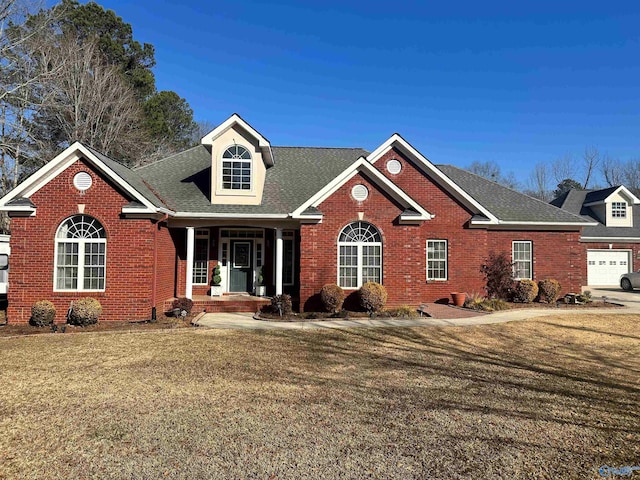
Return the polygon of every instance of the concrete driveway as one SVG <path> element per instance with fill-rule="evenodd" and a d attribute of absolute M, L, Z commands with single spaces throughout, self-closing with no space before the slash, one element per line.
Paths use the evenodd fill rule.
<path fill-rule="evenodd" d="M 640 308 L 640 290 L 629 291 L 625 291 L 618 287 L 613 287 L 593 288 L 585 287 L 584 290 L 590 290 L 592 294 L 592 298 L 595 300 L 602 300 L 604 296 L 609 301 L 616 303 L 620 303 L 626 306 Z"/>

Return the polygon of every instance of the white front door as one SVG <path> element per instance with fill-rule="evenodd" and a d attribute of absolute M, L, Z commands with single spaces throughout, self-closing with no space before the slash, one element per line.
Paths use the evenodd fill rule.
<path fill-rule="evenodd" d="M 630 260 L 630 251 L 626 250 L 587 250 L 587 283 L 591 286 L 618 286 L 620 277 L 623 274 L 631 271 Z"/>

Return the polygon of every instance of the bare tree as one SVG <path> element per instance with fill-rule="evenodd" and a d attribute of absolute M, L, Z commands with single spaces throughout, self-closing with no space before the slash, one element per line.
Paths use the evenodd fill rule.
<path fill-rule="evenodd" d="M 548 165 L 542 162 L 538 162 L 534 167 L 527 180 L 527 190 L 524 192 L 543 201 L 551 201 L 551 177 Z"/>
<path fill-rule="evenodd" d="M 576 164 L 571 154 L 566 154 L 563 156 L 557 158 L 551 162 L 551 170 L 554 182 L 559 183 L 563 180 L 568 178 L 572 178 L 575 176 L 582 176 L 580 175 L 576 175 Z"/>
<path fill-rule="evenodd" d="M 60 149 L 77 140 L 115 158 L 133 161 L 141 156 L 147 147 L 147 139 L 141 125 L 141 109 L 132 89 L 120 76 L 117 67 L 104 62 L 96 43 L 84 40 L 81 44 L 75 37 L 66 35 L 61 37 L 47 49 L 42 54 L 58 73 L 45 85 L 48 101 L 34 118 L 39 131 L 39 151 L 49 158 Z"/>
<path fill-rule="evenodd" d="M 620 185 L 624 183 L 623 176 L 623 167 L 621 162 L 617 159 L 612 158 L 606 155 L 602 160 L 601 165 L 601 171 L 606 183 L 610 186 L 615 186 Z"/>
<path fill-rule="evenodd" d="M 29 29 L 23 29 L 21 26 L 29 14 L 35 11 L 39 5 L 29 0 L 0 0 L 0 195 L 3 195 L 15 187 L 28 170 L 24 168 L 34 157 L 34 131 L 31 119 L 44 100 L 41 85 L 57 72 L 50 68 L 40 68 L 44 66 L 35 61 L 32 52 L 35 45 L 48 43 L 44 32 L 49 31 L 50 19 L 59 13 L 56 8 L 51 9 L 48 14 L 34 18 Z M 6 233 L 9 229 L 9 218 L 5 215 L 0 216 L 0 231 Z"/>
<path fill-rule="evenodd" d="M 585 189 L 589 188 L 589 184 L 592 179 L 593 174 L 595 173 L 597 168 L 601 162 L 601 157 L 599 152 L 597 148 L 593 146 L 589 147 L 586 147 L 583 154 L 583 158 L 584 180 L 582 184 Z"/>
<path fill-rule="evenodd" d="M 513 172 L 509 172 L 507 175 L 503 175 L 499 165 L 493 161 L 487 161 L 483 162 L 477 161 L 473 161 L 467 168 L 468 171 L 512 189 L 518 189 L 519 184 L 514 175 Z"/>

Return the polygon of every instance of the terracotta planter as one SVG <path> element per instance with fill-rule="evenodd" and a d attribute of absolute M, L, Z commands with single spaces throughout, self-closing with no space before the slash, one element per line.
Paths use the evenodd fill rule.
<path fill-rule="evenodd" d="M 451 295 L 453 302 L 455 306 L 461 307 L 463 306 L 466 299 L 466 293 L 454 292 Z"/>

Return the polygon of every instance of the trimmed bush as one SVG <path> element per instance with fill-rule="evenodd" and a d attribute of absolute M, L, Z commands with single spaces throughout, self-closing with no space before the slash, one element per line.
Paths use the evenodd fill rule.
<path fill-rule="evenodd" d="M 359 296 L 361 305 L 367 312 L 377 312 L 381 310 L 386 303 L 388 297 L 386 289 L 383 285 L 375 282 L 367 282 L 359 289 Z"/>
<path fill-rule="evenodd" d="M 328 284 L 323 286 L 320 293 L 321 299 L 325 308 L 328 312 L 335 313 L 341 310 L 343 303 L 345 299 L 345 294 L 343 289 L 339 286 L 335 284 Z"/>
<path fill-rule="evenodd" d="M 181 298 L 176 298 L 172 303 L 172 309 L 178 309 L 186 311 L 188 315 L 190 313 L 193 307 L 193 302 L 192 300 L 185 297 L 179 297 Z"/>
<path fill-rule="evenodd" d="M 73 302 L 67 318 L 67 322 L 72 325 L 85 326 L 98 323 L 98 318 L 102 311 L 101 303 L 96 299 L 91 297 L 84 297 Z"/>
<path fill-rule="evenodd" d="M 213 285 L 217 286 L 221 284 L 221 269 L 220 264 L 217 264 L 213 269 L 212 281 Z"/>
<path fill-rule="evenodd" d="M 540 301 L 545 301 L 548 303 L 555 303 L 560 295 L 561 287 L 560 283 L 556 280 L 552 279 L 546 279 L 538 282 L 539 292 Z"/>
<path fill-rule="evenodd" d="M 56 311 L 55 307 L 53 303 L 47 300 L 42 300 L 37 302 L 33 305 L 31 310 L 32 314 L 29 323 L 34 326 L 41 327 L 52 325 L 54 323 Z"/>
<path fill-rule="evenodd" d="M 290 295 L 286 294 L 280 294 L 282 295 L 277 295 L 271 298 L 271 306 L 272 312 L 277 314 L 280 313 L 278 308 L 278 304 L 280 304 L 281 310 L 282 315 L 289 315 L 293 313 L 292 306 L 292 300 Z"/>
<path fill-rule="evenodd" d="M 532 280 L 523 279 L 518 282 L 517 283 L 514 289 L 513 296 L 513 301 L 521 303 L 529 303 L 533 302 L 538 295 L 539 289 L 538 285 Z"/>
<path fill-rule="evenodd" d="M 489 298 L 497 298 L 505 300 L 509 298 L 513 288 L 513 265 L 506 253 L 495 254 L 494 252 L 491 252 L 485 264 L 481 266 L 480 270 L 485 276 L 487 294 Z"/>

